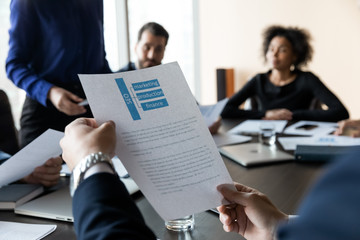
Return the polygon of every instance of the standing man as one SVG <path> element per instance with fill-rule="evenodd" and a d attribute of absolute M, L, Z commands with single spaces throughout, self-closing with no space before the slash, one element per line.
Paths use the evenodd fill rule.
<path fill-rule="evenodd" d="M 79 80 L 77 74 L 91 74 L 110 73 L 111 71 L 105 56 L 103 29 L 103 0 L 39 0 L 35 1 L 25 0 L 12 0 L 10 6 L 11 13 L 10 18 L 11 26 L 9 32 L 9 50 L 6 62 L 6 69 L 8 77 L 18 87 L 26 91 L 27 95 L 23 108 L 21 119 L 20 142 L 22 148 L 49 128 L 62 131 L 68 123 L 81 116 L 92 117 L 89 107 L 78 105 L 84 100 L 85 96 Z"/>
<path fill-rule="evenodd" d="M 149 22 L 144 25 L 139 31 L 138 36 L 138 40 L 135 46 L 135 51 L 137 58 L 137 63 L 130 62 L 125 66 L 118 71 L 123 72 L 128 71 L 150 67 L 160 65 L 164 56 L 165 50 L 169 37 L 169 35 L 165 28 L 159 24 L 154 22 Z"/>

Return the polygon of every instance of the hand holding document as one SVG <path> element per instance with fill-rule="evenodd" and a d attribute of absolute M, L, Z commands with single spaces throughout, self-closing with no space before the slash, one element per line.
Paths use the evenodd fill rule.
<path fill-rule="evenodd" d="M 13 156 L 0 166 L 0 186 L 2 186 L 18 180 L 26 176 L 32 172 L 35 168 L 45 163 L 49 159 L 53 157 L 58 156 L 62 153 L 59 143 L 60 139 L 63 137 L 63 133 L 55 130 L 49 129 Z"/>
<path fill-rule="evenodd" d="M 166 220 L 179 218 L 188 215 L 206 210 L 220 205 L 223 199 L 216 189 L 217 185 L 227 183 L 232 184 L 232 180 L 225 166 L 194 99 L 178 64 L 172 63 L 154 67 L 122 73 L 99 75 L 79 75 L 81 81 L 95 118 L 99 124 L 112 119 L 116 124 L 117 142 L 115 153 L 120 159 L 145 196 L 162 218 Z"/>
<path fill-rule="evenodd" d="M 218 119 L 228 100 L 228 98 L 226 98 L 222 100 L 213 105 L 199 105 L 199 108 L 202 115 L 203 116 L 208 127 L 215 123 Z"/>

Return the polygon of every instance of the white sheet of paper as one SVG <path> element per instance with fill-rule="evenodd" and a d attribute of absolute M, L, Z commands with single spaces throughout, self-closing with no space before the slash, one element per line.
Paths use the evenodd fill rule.
<path fill-rule="evenodd" d="M 212 136 L 217 147 L 219 147 L 234 144 L 242 143 L 250 141 L 253 138 L 249 136 L 238 135 L 226 133 L 217 133 L 219 134 L 212 135 Z"/>
<path fill-rule="evenodd" d="M 285 120 L 246 120 L 228 131 L 229 133 L 233 134 L 246 133 L 253 134 L 258 133 L 260 128 L 260 124 L 264 122 L 268 122 L 272 123 L 275 127 L 275 131 L 278 133 L 281 133 L 285 127 L 287 123 L 287 121 Z"/>
<path fill-rule="evenodd" d="M 0 221 L 0 239 L 13 240 L 39 240 L 43 238 L 53 232 L 57 227 L 57 225 L 37 224 L 32 224 L 22 223 L 12 222 Z"/>
<path fill-rule="evenodd" d="M 338 126 L 337 123 L 329 122 L 308 121 L 299 121 L 286 128 L 284 131 L 285 134 L 289 134 L 300 135 L 308 136 L 323 135 L 328 134 L 336 130 L 337 126 Z M 316 126 L 315 128 L 311 128 L 305 129 L 307 128 L 301 128 L 304 126 Z"/>
<path fill-rule="evenodd" d="M 282 137 L 278 138 L 278 140 L 281 144 L 285 151 L 286 150 L 295 150 L 297 145 L 302 145 L 323 146 L 355 146 L 360 145 L 360 138 L 354 138 L 347 136 L 346 136 L 345 136 L 323 135 L 325 136 L 303 137 Z"/>
<path fill-rule="evenodd" d="M 59 156 L 62 152 L 59 142 L 64 134 L 61 132 L 49 129 L 22 149 L 0 166 L 0 186 L 2 186 L 18 180 L 26 176 L 32 172 L 35 168 L 43 164 L 49 159 L 53 157 Z"/>
<path fill-rule="evenodd" d="M 284 150 L 288 151 L 295 150 L 297 145 L 306 145 L 306 144 L 311 142 L 312 141 L 312 137 L 279 137 L 278 140 L 279 142 L 282 146 Z"/>
<path fill-rule="evenodd" d="M 168 220 L 203 211 L 221 205 L 222 195 L 216 191 L 216 186 L 223 183 L 232 184 L 231 178 L 203 119 L 195 100 L 177 63 L 170 63 L 154 67 L 128 72 L 100 75 L 79 75 L 81 81 L 95 118 L 100 124 L 108 120 L 112 120 L 116 123 L 117 143 L 115 152 L 122 162 L 145 196 L 163 219 Z"/>
<path fill-rule="evenodd" d="M 199 105 L 199 108 L 202 115 L 203 116 L 208 127 L 215 123 L 219 117 L 228 100 L 228 98 L 226 98 L 222 100 L 213 105 Z"/>

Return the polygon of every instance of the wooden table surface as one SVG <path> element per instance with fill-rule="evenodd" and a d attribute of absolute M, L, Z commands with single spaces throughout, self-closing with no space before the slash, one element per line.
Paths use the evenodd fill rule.
<path fill-rule="evenodd" d="M 317 163 L 307 163 L 289 162 L 246 168 L 224 157 L 223 158 L 224 162 L 233 180 L 257 189 L 268 195 L 275 205 L 283 211 L 290 214 L 295 214 L 296 210 L 309 189 L 313 183 L 323 171 L 325 165 Z M 182 240 L 191 239 L 222 240 L 243 239 L 235 233 L 225 233 L 219 220 L 217 214 L 208 211 L 195 214 L 195 227 L 193 231 L 182 233 L 173 232 L 166 229 L 163 221 L 139 191 L 133 197 L 137 205 L 140 209 L 149 227 L 154 231 L 158 238 L 163 240 L 172 239 Z M 17 215 L 10 211 L 0 211 L 0 221 L 10 221 L 26 223 L 43 224 L 57 224 L 57 229 L 53 233 L 43 239 L 50 240 L 71 240 L 76 239 L 72 223 L 58 221 Z M 222 131 L 225 131 L 237 124 L 237 121 L 223 121 Z"/>

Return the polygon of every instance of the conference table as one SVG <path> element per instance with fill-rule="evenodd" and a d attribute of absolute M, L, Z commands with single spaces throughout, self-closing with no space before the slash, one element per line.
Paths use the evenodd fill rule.
<path fill-rule="evenodd" d="M 311 163 L 304 163 L 293 161 L 271 164 L 246 168 L 223 156 L 224 162 L 233 180 L 246 185 L 257 189 L 267 195 L 275 205 L 284 212 L 290 214 L 296 214 L 296 211 L 302 200 L 313 184 L 326 168 L 324 164 L 315 162 Z M 147 224 L 153 231 L 160 240 L 187 240 L 191 239 L 208 240 L 221 240 L 244 239 L 236 233 L 227 233 L 223 231 L 222 226 L 216 213 L 209 211 L 195 214 L 195 227 L 192 231 L 184 232 L 176 232 L 170 231 L 165 228 L 164 222 L 142 194 L 139 191 L 132 196 L 143 215 Z M 56 224 L 58 229 L 43 239 L 47 240 L 71 240 L 76 239 L 76 237 L 72 223 L 18 215 L 11 211 L 0 211 L 0 221 L 8 221 L 37 224 Z M 239 120 L 223 120 L 220 131 L 224 132 L 238 124 Z M 256 136 L 252 141 L 257 141 Z M 63 182 L 69 179 L 62 179 Z M 188 200 L 191 201 L 191 195 Z"/>

